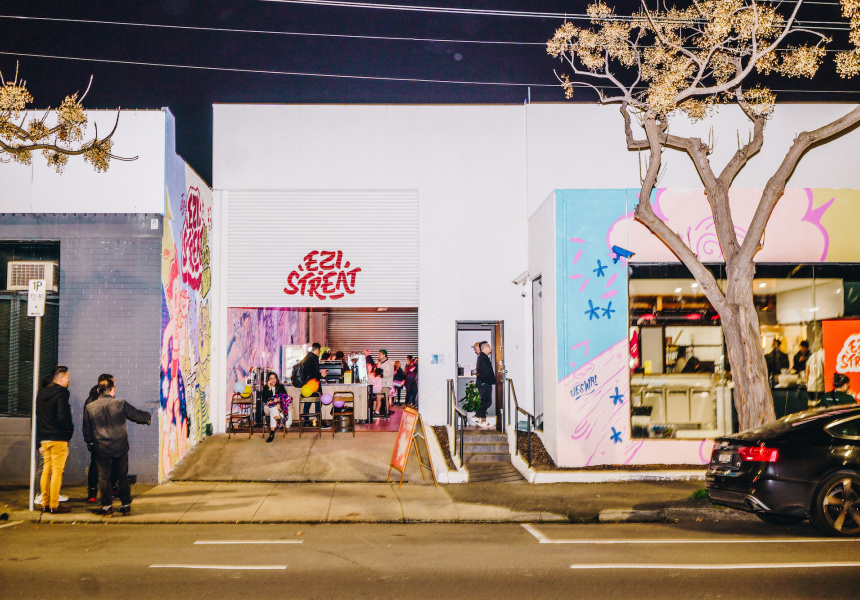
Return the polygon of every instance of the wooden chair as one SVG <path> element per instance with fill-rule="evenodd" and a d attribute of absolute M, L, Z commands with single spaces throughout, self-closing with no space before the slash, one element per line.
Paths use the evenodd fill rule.
<path fill-rule="evenodd" d="M 338 409 L 332 406 L 332 436 L 334 439 L 338 426 L 338 419 L 344 419 L 341 423 L 347 431 L 351 431 L 354 438 L 355 436 L 355 427 L 354 392 L 339 391 L 334 393 L 333 398 L 333 403 L 338 400 L 342 400 L 344 404 L 343 408 Z"/>
<path fill-rule="evenodd" d="M 322 431 L 322 414 L 321 395 L 317 393 L 309 397 L 298 397 L 299 408 L 298 410 L 299 436 L 301 439 L 304 428 L 313 429 L 318 430 L 318 436 L 321 437 Z M 304 412 L 303 403 L 308 403 L 315 402 L 320 406 L 315 412 L 312 407 L 308 412 Z M 317 424 L 314 426 L 305 426 L 305 420 L 315 419 Z"/>
<path fill-rule="evenodd" d="M 229 440 L 234 430 L 234 425 L 236 421 L 246 420 L 248 424 L 249 434 L 249 439 L 252 435 L 253 431 L 254 409 L 254 400 L 253 396 L 245 398 L 242 394 L 234 393 L 231 402 L 231 408 L 228 417 L 228 438 Z"/>

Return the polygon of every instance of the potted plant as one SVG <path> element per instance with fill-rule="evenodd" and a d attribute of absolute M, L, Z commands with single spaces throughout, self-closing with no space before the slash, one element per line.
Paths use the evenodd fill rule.
<path fill-rule="evenodd" d="M 470 381 L 465 390 L 465 397 L 461 400 L 463 409 L 468 415 L 470 420 L 473 420 L 474 414 L 480 406 L 481 402 L 480 394 L 475 383 Z"/>

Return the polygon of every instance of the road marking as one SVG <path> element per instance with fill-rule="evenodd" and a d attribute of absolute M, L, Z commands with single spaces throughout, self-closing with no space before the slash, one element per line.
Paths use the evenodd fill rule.
<path fill-rule="evenodd" d="M 14 525 L 18 525 L 23 521 L 15 521 L 8 523 L 1 525 L 0 524 L 0 529 L 7 527 L 16 526 Z"/>
<path fill-rule="evenodd" d="M 149 568 L 166 568 L 189 569 L 204 569 L 227 570 L 287 570 L 287 565 L 204 565 L 182 564 L 152 564 Z"/>
<path fill-rule="evenodd" d="M 745 564 L 702 564 L 698 565 L 692 564 L 598 564 L 572 565 L 570 569 L 585 570 L 618 569 L 671 570 L 729 570 L 752 569 L 795 569 L 820 568 L 860 567 L 860 562 L 835 562 L 831 563 L 767 563 Z"/>
<path fill-rule="evenodd" d="M 193 542 L 196 545 L 218 545 L 241 544 L 302 544 L 304 540 L 263 540 L 259 541 L 253 540 L 228 540 L 224 541 L 216 540 L 201 540 Z"/>
<path fill-rule="evenodd" d="M 831 542 L 860 542 L 860 538 L 771 538 L 761 539 L 757 538 L 692 540 L 688 539 L 654 539 L 632 540 L 628 539 L 616 540 L 586 540 L 553 540 L 548 538 L 541 532 L 529 524 L 520 524 L 542 544 L 567 544 L 592 545 L 652 544 L 745 544 L 752 543 L 756 544 L 767 543 L 808 543 Z"/>

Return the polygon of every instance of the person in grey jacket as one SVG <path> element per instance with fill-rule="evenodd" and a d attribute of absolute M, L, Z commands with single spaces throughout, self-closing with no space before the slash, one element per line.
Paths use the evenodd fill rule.
<path fill-rule="evenodd" d="M 116 391 L 114 381 L 101 381 L 98 386 L 100 395 L 97 399 L 86 406 L 83 423 L 83 435 L 88 447 L 96 458 L 99 476 L 98 489 L 101 506 L 95 513 L 106 517 L 113 516 L 111 485 L 111 472 L 116 474 L 121 505 L 120 512 L 124 515 L 130 514 L 131 494 L 128 479 L 128 455 L 129 447 L 126 421 L 149 425 L 152 417 L 150 413 L 139 410 L 124 400 L 115 397 Z"/>

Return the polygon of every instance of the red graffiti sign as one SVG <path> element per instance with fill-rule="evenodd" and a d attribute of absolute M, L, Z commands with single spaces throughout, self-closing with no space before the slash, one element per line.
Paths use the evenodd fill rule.
<path fill-rule="evenodd" d="M 355 294 L 356 275 L 362 270 L 358 267 L 350 267 L 350 261 L 343 262 L 343 251 L 310 251 L 303 259 L 296 269 L 289 274 L 284 292 L 289 295 L 299 294 L 324 300 L 328 299 L 333 300 L 342 298 L 347 294 Z"/>

